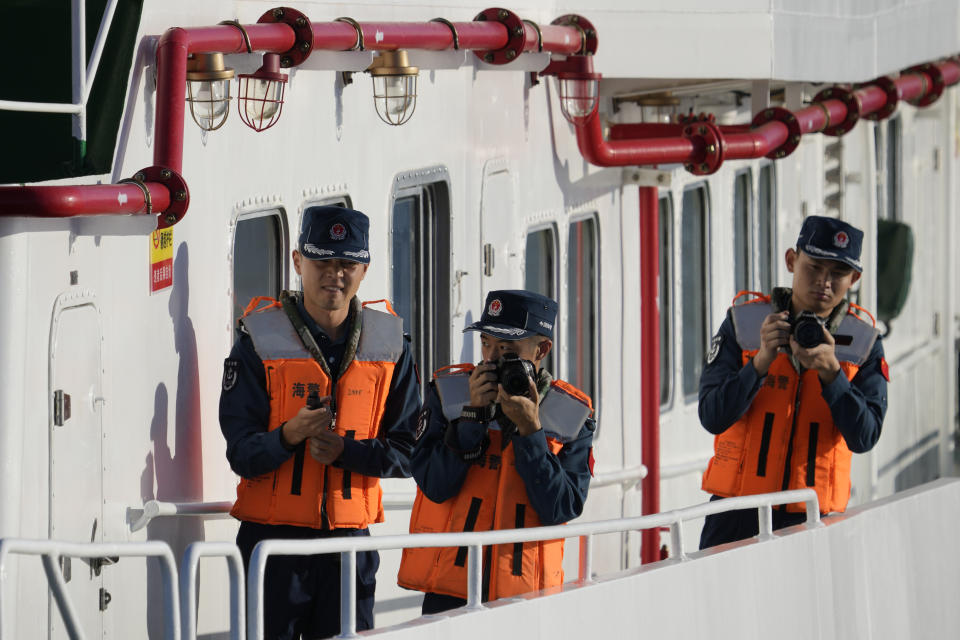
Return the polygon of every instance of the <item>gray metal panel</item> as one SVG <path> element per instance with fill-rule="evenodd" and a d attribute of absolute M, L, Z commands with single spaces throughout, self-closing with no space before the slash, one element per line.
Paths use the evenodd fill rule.
<path fill-rule="evenodd" d="M 447 375 L 440 374 L 434 381 L 439 395 L 444 416 L 449 422 L 460 417 L 463 406 L 468 405 L 470 400 L 468 383 L 469 373 L 458 373 Z"/>
<path fill-rule="evenodd" d="M 584 422 L 590 414 L 590 408 L 578 399 L 552 386 L 544 397 L 539 408 L 539 415 L 542 429 L 546 434 L 555 438 L 563 443 L 570 442 L 577 437 Z"/>
<path fill-rule="evenodd" d="M 270 360 L 282 358 L 300 358 L 311 359 L 312 357 L 303 344 L 285 313 L 281 307 L 275 307 L 260 312 L 256 312 L 244 317 L 241 321 L 253 341 L 255 350 L 262 360 Z"/>
<path fill-rule="evenodd" d="M 731 313 L 738 344 L 742 349 L 748 351 L 760 349 L 760 329 L 765 318 L 772 312 L 772 306 L 768 303 L 757 302 L 748 304 L 736 305 L 731 308 Z"/>
<path fill-rule="evenodd" d="M 362 330 L 355 358 L 358 361 L 380 361 L 397 362 L 403 350 L 403 336 L 402 319 L 393 315 L 364 307 L 362 311 Z"/>
<path fill-rule="evenodd" d="M 854 339 L 850 345 L 836 345 L 835 354 L 838 360 L 860 365 L 866 360 L 879 334 L 878 330 L 855 316 L 848 314 L 842 321 L 835 335 L 849 335 Z"/>

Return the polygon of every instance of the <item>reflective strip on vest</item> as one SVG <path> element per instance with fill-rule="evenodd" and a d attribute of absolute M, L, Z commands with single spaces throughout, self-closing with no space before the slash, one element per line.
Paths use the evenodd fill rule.
<path fill-rule="evenodd" d="M 592 411 L 588 397 L 571 385 L 562 381 L 553 381 L 550 388 L 541 400 L 539 407 L 539 416 L 542 428 L 547 436 L 555 439 L 562 443 L 566 443 L 576 439 L 585 421 Z M 434 381 L 441 403 L 443 415 L 449 422 L 460 417 L 463 406 L 469 405 L 469 381 L 470 371 L 460 370 L 452 373 L 444 371 L 436 372 Z M 574 394 L 578 394 L 587 399 L 586 403 Z M 570 387 L 569 392 L 563 387 Z"/>
<path fill-rule="evenodd" d="M 241 479 L 237 489 L 238 497 L 231 514 L 242 520 L 271 524 L 286 524 L 319 528 L 361 528 L 383 520 L 382 493 L 378 479 L 318 463 L 301 448 L 275 471 L 250 479 Z M 361 440 L 377 437 L 396 362 L 403 350 L 402 321 L 388 314 L 364 308 L 361 315 L 362 331 L 356 355 L 336 382 L 336 434 Z M 304 346 L 282 308 L 273 307 L 245 317 L 243 323 L 264 366 L 270 403 L 269 431 L 296 415 L 303 406 L 310 391 L 315 388 L 320 396 L 329 395 L 332 384 L 325 371 Z"/>
<path fill-rule="evenodd" d="M 879 334 L 879 330 L 847 311 L 834 334 L 836 340 L 839 336 L 850 337 L 850 344 L 835 344 L 835 355 L 840 362 L 849 362 L 858 366 L 862 365 L 868 357 Z M 765 318 L 774 311 L 770 302 L 761 301 L 737 305 L 731 308 L 731 316 L 739 346 L 745 351 L 758 351 L 760 347 L 760 329 Z"/>

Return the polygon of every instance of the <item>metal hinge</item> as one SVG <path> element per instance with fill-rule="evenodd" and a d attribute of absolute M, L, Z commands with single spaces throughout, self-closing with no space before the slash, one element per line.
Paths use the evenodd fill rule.
<path fill-rule="evenodd" d="M 491 243 L 487 243 L 483 245 L 483 273 L 487 276 L 492 276 L 494 265 L 494 249 Z"/>
<path fill-rule="evenodd" d="M 71 416 L 71 397 L 62 390 L 54 390 L 53 404 L 54 402 L 54 424 L 57 426 L 63 426 L 66 420 L 69 420 Z"/>

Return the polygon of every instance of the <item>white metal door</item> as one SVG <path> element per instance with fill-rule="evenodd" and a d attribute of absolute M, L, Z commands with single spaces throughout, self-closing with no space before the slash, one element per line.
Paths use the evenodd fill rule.
<path fill-rule="evenodd" d="M 54 312 L 50 349 L 50 532 L 51 539 L 79 542 L 99 542 L 103 541 L 102 504 L 102 434 L 101 335 L 98 311 L 90 294 L 66 294 L 58 298 Z M 102 637 L 103 611 L 109 603 L 109 596 L 102 588 L 101 563 L 77 558 L 63 558 L 62 569 L 69 595 L 85 636 L 89 638 Z M 50 600 L 50 637 L 55 639 L 69 637 L 55 602 Z"/>

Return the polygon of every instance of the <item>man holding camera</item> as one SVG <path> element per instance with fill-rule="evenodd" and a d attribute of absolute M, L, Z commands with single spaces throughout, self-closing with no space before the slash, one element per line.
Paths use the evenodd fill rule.
<path fill-rule="evenodd" d="M 581 514 L 592 473 L 592 440 L 595 429 L 590 398 L 571 385 L 553 378 L 540 365 L 551 349 L 558 303 L 546 297 L 528 291 L 504 290 L 489 292 L 481 319 L 464 330 L 480 332 L 482 361 L 479 365 L 456 365 L 436 371 L 421 415 L 411 467 L 419 489 L 411 516 L 410 532 L 457 532 L 559 525 Z M 562 583 L 563 540 L 485 546 L 483 556 L 483 600 L 491 600 L 544 589 Z M 467 548 L 405 549 L 397 581 L 403 587 L 425 592 L 423 614 L 438 613 L 467 603 Z"/>
<path fill-rule="evenodd" d="M 849 499 L 851 454 L 869 451 L 878 441 L 886 409 L 887 367 L 879 335 L 870 316 L 866 321 L 857 313 L 865 310 L 844 300 L 849 289 L 861 276 L 860 250 L 864 233 L 841 220 L 811 215 L 803 223 L 796 247 L 786 250 L 786 267 L 793 275 L 793 288 L 775 288 L 772 294 L 732 306 L 711 345 L 700 381 L 699 414 L 702 425 L 715 436 L 715 453 L 703 477 L 702 489 L 713 494 L 713 499 L 804 488 L 816 489 L 821 513 L 844 512 Z M 702 532 L 700 549 L 757 535 L 759 531 L 756 508 L 707 516 Z M 773 509 L 773 528 L 778 529 L 805 521 L 802 503 Z"/>

